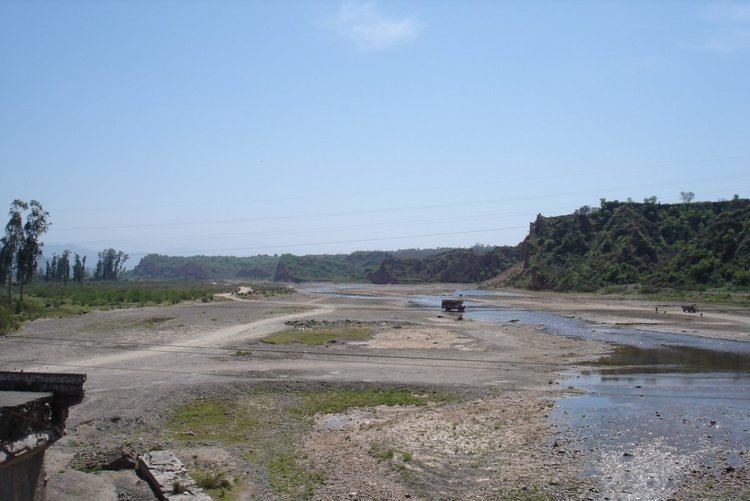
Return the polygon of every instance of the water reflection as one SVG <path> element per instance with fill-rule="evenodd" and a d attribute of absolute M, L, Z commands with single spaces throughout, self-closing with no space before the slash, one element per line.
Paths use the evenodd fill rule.
<path fill-rule="evenodd" d="M 621 345 L 617 347 L 613 353 L 592 363 L 593 366 L 604 368 L 598 371 L 603 374 L 615 374 L 677 372 L 683 373 L 705 371 L 750 371 L 750 355 L 745 353 L 737 353 L 685 346 L 664 346 L 657 348 L 643 348 L 636 346 Z"/>

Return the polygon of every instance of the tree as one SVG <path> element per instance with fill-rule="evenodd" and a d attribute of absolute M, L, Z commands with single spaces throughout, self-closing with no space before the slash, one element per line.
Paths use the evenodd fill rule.
<path fill-rule="evenodd" d="M 61 281 L 66 285 L 70 277 L 70 250 L 64 250 L 61 256 L 57 261 L 56 276 L 56 280 Z"/>
<path fill-rule="evenodd" d="M 39 237 L 46 232 L 49 226 L 49 213 L 43 209 L 42 205 L 37 200 L 32 200 L 28 205 L 30 211 L 23 226 L 23 238 L 16 254 L 16 274 L 19 287 L 20 302 L 23 300 L 23 286 L 33 278 L 36 268 L 38 260 L 42 253 L 41 249 L 42 245 L 39 241 Z"/>
<path fill-rule="evenodd" d="M 24 236 L 22 211 L 28 209 L 28 204 L 22 200 L 16 199 L 11 204 L 9 212 L 9 221 L 6 226 L 4 235 L 2 239 L 2 249 L 0 249 L 0 276 L 4 285 L 7 280 L 8 290 L 8 296 L 9 302 L 12 298 L 12 277 L 16 261 L 16 256 Z"/>
<path fill-rule="evenodd" d="M 49 280 L 57 280 L 57 254 L 52 254 L 52 261 L 47 261 L 47 266 L 49 269 L 49 274 L 45 273 L 46 278 Z"/>
<path fill-rule="evenodd" d="M 657 203 L 657 197 L 655 196 L 651 196 L 653 197 L 644 198 L 644 203 L 646 204 L 650 204 L 652 205 Z"/>
<path fill-rule="evenodd" d="M 129 257 L 128 255 L 121 251 L 120 252 L 112 248 L 106 249 L 98 253 L 98 260 L 94 275 L 95 280 L 117 280 L 121 277 L 125 270 L 125 263 Z"/>
<path fill-rule="evenodd" d="M 82 259 L 76 252 L 75 256 L 73 268 L 73 280 L 77 282 L 82 285 L 87 273 L 85 267 L 86 259 L 86 255 Z"/>
<path fill-rule="evenodd" d="M 694 200 L 695 196 L 696 195 L 692 192 L 685 192 L 683 191 L 680 193 L 680 197 L 683 203 L 689 204 L 690 203 Z"/>

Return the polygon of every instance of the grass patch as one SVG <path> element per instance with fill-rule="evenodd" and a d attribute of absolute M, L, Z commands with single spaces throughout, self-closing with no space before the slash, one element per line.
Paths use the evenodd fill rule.
<path fill-rule="evenodd" d="M 236 499 L 239 483 L 236 479 L 232 480 L 223 470 L 217 470 L 199 469 L 190 473 L 191 476 L 198 486 L 204 490 L 212 499 L 232 500 Z"/>
<path fill-rule="evenodd" d="M 389 461 L 393 459 L 395 455 L 395 450 L 392 448 L 386 447 L 381 444 L 372 444 L 368 452 L 370 456 L 380 461 Z"/>
<path fill-rule="evenodd" d="M 246 459 L 264 468 L 273 494 L 282 499 L 309 499 L 314 495 L 315 487 L 325 480 L 323 474 L 315 469 L 308 459 L 300 454 L 298 447 L 302 437 L 313 428 L 315 414 L 342 412 L 355 407 L 369 407 L 381 405 L 424 405 L 429 402 L 444 401 L 450 397 L 434 392 L 419 394 L 406 390 L 385 389 L 342 390 L 294 391 L 262 390 L 230 399 L 198 399 L 176 409 L 165 426 L 173 438 L 187 442 L 217 442 L 242 448 Z M 411 461 L 411 453 L 401 452 L 402 461 Z M 391 458 L 398 451 L 391 451 Z"/>
<path fill-rule="evenodd" d="M 216 293 L 231 291 L 232 287 L 226 284 L 184 281 L 125 281 L 114 282 L 89 281 L 82 284 L 70 283 L 38 282 L 26 285 L 23 303 L 20 301 L 16 290 L 13 297 L 10 301 L 6 294 L 0 294 L 0 333 L 10 332 L 18 328 L 23 322 L 45 317 L 61 317 L 79 315 L 95 310 L 100 310 L 169 304 L 175 304 L 185 301 L 195 301 L 212 302 Z"/>
<path fill-rule="evenodd" d="M 168 424 L 168 428 L 176 438 L 183 440 L 220 442 L 225 443 L 246 442 L 248 430 L 257 425 L 257 421 L 251 417 L 243 415 L 238 407 L 227 401 L 215 399 L 206 400 L 200 399 L 191 402 L 179 408 L 173 415 Z"/>
<path fill-rule="evenodd" d="M 300 497 L 307 499 L 313 496 L 316 485 L 320 484 L 325 480 L 325 476 L 320 472 L 310 469 L 299 460 L 295 452 L 285 452 L 273 455 L 265 464 L 271 488 L 276 493 L 280 495 L 287 495 L 294 499 Z"/>
<path fill-rule="evenodd" d="M 408 481 L 411 477 L 411 472 L 405 463 L 410 463 L 413 459 L 413 455 L 411 452 L 387 446 L 381 443 L 372 443 L 367 453 L 380 462 L 386 462 L 392 468 L 400 473 L 404 479 Z"/>
<path fill-rule="evenodd" d="M 310 345 L 322 345 L 330 342 L 334 340 L 341 341 L 361 340 L 368 339 L 372 334 L 372 330 L 370 327 L 352 326 L 345 326 L 343 327 L 317 329 L 289 329 L 271 334 L 261 339 L 262 343 L 273 344 L 291 344 L 296 343 Z"/>
<path fill-rule="evenodd" d="M 340 413 L 350 408 L 361 407 L 372 407 L 382 405 L 392 406 L 401 405 L 423 405 L 430 401 L 444 401 L 448 399 L 446 395 L 430 392 L 423 394 L 418 394 L 407 390 L 387 389 L 368 389 L 366 390 L 333 390 L 321 392 L 307 392 L 303 394 L 304 397 L 302 407 L 307 414 L 312 415 L 319 413 Z"/>

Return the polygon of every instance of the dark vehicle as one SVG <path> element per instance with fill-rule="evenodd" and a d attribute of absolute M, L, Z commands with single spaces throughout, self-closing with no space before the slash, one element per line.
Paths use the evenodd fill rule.
<path fill-rule="evenodd" d="M 462 300 L 458 300 L 444 299 L 441 306 L 443 310 L 447 312 L 456 310 L 454 311 L 465 312 L 465 306 Z"/>
<path fill-rule="evenodd" d="M 682 308 L 683 312 L 692 313 L 698 313 L 699 310 L 697 308 L 695 304 L 691 305 L 683 305 Z"/>

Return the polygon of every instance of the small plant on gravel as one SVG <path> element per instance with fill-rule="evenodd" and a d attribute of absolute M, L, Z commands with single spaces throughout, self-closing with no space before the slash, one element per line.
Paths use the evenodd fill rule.
<path fill-rule="evenodd" d="M 376 444 L 372 444 L 368 452 L 370 456 L 381 461 L 388 461 L 392 460 L 395 454 L 394 449 L 383 446 L 385 445 L 374 443 Z"/>
<path fill-rule="evenodd" d="M 401 456 L 402 456 L 402 461 L 406 462 L 410 462 L 411 461 L 413 457 L 412 453 L 408 452 L 403 452 Z"/>
<path fill-rule="evenodd" d="M 203 470 L 195 473 L 192 476 L 198 486 L 205 490 L 226 489 L 231 487 L 232 483 L 223 471 L 219 470 L 209 471 Z"/>

